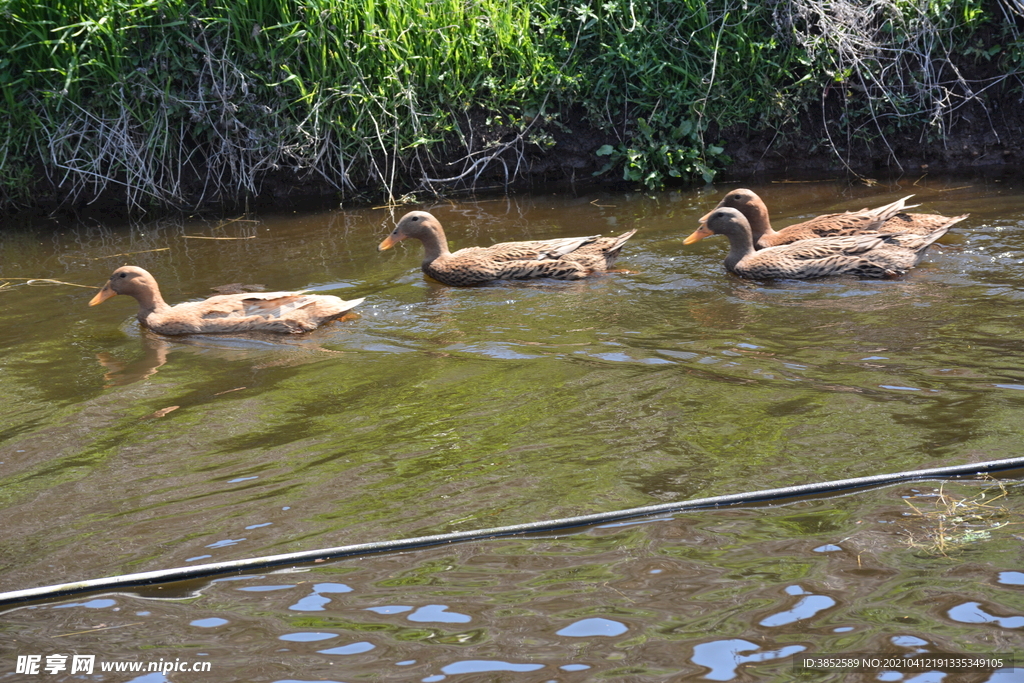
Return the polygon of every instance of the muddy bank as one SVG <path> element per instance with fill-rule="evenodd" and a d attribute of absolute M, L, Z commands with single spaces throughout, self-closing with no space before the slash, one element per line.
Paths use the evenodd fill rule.
<path fill-rule="evenodd" d="M 824 111 L 812 111 L 796 125 L 780 129 L 760 129 L 745 125 L 712 130 L 705 134 L 705 142 L 722 146 L 730 162 L 718 170 L 717 181 L 757 176 L 777 178 L 844 177 L 884 178 L 927 173 L 955 174 L 962 172 L 1013 170 L 1024 164 L 1024 110 L 1019 92 L 1008 92 L 999 98 L 994 97 L 963 107 L 945 126 L 879 133 L 877 124 L 867 119 L 858 123 L 859 135 L 849 135 L 835 122 L 842 110 L 835 101 Z M 526 185 L 534 188 L 546 182 L 580 182 L 597 181 L 621 186 L 625 183 L 612 171 L 594 178 L 603 161 L 593 153 L 602 145 L 621 143 L 615 137 L 587 126 L 584 120 L 574 119 L 569 132 L 556 132 L 557 145 L 552 150 L 532 155 Z"/>
<path fill-rule="evenodd" d="M 864 119 L 856 127 L 835 123 L 842 113 L 842 102 L 833 101 L 785 129 L 766 129 L 743 125 L 706 131 L 705 144 L 722 146 L 729 163 L 717 168 L 716 180 L 725 181 L 756 177 L 777 179 L 850 178 L 881 179 L 927 173 L 1012 172 L 1024 163 L 1024 107 L 1018 106 L 1019 93 L 1010 91 L 965 105 L 952 117 L 933 128 L 879 132 L 879 123 Z M 618 167 L 601 173 L 606 160 L 594 153 L 603 146 L 623 145 L 631 132 L 600 130 L 589 124 L 582 111 L 568 111 L 546 122 L 537 122 L 526 129 L 488 124 L 486 112 L 474 112 L 462 121 L 463 136 L 442 147 L 430 158 L 404 170 L 411 180 L 395 188 L 394 199 L 400 202 L 424 201 L 434 197 L 458 197 L 530 191 L 577 191 L 599 187 L 617 190 L 642 187 L 624 180 Z M 148 216 L 163 211 L 218 214 L 254 210 L 368 205 L 381 202 L 380 187 L 365 185 L 344 195 L 323 177 L 301 169 L 281 168 L 263 175 L 256 194 L 232 196 L 208 192 L 198 171 L 192 185 L 181 188 L 185 201 L 171 207 L 149 207 Z M 38 166 L 31 204 L 21 203 L 13 212 L 23 217 L 70 216 L 125 219 L 130 217 L 128 197 L 115 185 L 108 184 L 100 194 L 80 190 L 72 197 L 70 187 L 59 183 Z M 670 186 L 688 184 L 681 180 L 668 182 Z"/>
<path fill-rule="evenodd" d="M 798 129 L 781 131 L 756 131 L 733 128 L 723 132 L 726 152 L 734 161 L 722 174 L 733 177 L 756 173 L 783 176 L 791 174 L 846 173 L 855 176 L 883 177 L 924 172 L 955 173 L 970 170 L 1018 167 L 1024 160 L 1024 108 L 995 105 L 986 110 L 979 105 L 959 116 L 942 135 L 926 129 L 879 135 L 873 139 L 839 140 L 834 148 L 828 141 L 830 129 L 819 119 L 810 121 Z"/>

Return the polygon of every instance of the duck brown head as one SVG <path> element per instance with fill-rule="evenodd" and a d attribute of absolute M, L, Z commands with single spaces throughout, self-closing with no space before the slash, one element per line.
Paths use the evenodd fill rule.
<path fill-rule="evenodd" d="M 383 251 L 391 248 L 399 242 L 408 238 L 413 238 L 422 242 L 425 249 L 425 262 L 430 262 L 440 256 L 449 254 L 446 238 L 440 223 L 432 214 L 422 211 L 412 211 L 403 216 L 398 222 L 394 230 L 378 246 L 378 251 Z"/>
<path fill-rule="evenodd" d="M 121 294 L 132 296 L 139 301 L 141 305 L 151 307 L 160 299 L 159 290 L 155 280 L 149 272 L 139 267 L 131 266 L 122 266 L 115 271 L 100 291 L 90 300 L 89 305 L 95 306 L 112 297 Z"/>

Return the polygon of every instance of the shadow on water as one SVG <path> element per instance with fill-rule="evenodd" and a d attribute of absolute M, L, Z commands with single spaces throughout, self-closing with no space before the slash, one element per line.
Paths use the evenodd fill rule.
<path fill-rule="evenodd" d="M 374 209 L 250 216 L 235 220 L 164 220 L 124 227 L 77 225 L 0 231 L 0 439 L 1 579 L 5 590 L 204 562 L 527 522 L 691 498 L 1019 455 L 1024 363 L 1019 352 L 1024 254 L 1024 188 L 1007 181 L 925 179 L 908 186 L 852 187 L 835 183 L 759 185 L 777 228 L 814 214 L 880 205 L 915 191 L 923 212 L 971 215 L 909 275 L 893 281 L 748 282 L 724 273 L 720 239 L 685 247 L 680 242 L 729 187 L 693 192 L 514 198 L 427 206 L 444 224 L 453 248 L 504 241 L 638 230 L 617 264 L 628 271 L 572 282 L 507 282 L 465 289 L 444 288 L 422 277 L 418 243 L 378 255 L 375 246 L 402 212 Z M 921 492 L 886 489 L 774 508 L 705 512 L 566 535 L 469 544 L 195 585 L 28 607 L 4 614 L 2 626 L 15 656 L 77 651 L 110 660 L 190 656 L 210 662 L 218 680 L 703 680 L 801 680 L 795 658 L 809 653 L 1012 652 L 1021 628 L 1019 541 L 995 518 L 978 521 L 980 533 L 949 557 L 912 545 L 936 530 L 903 503 Z M 138 328 L 134 302 L 121 296 L 90 309 L 91 289 L 24 284 L 35 277 L 97 286 L 126 261 L 152 271 L 170 303 L 212 295 L 220 285 L 242 284 L 367 298 L 355 316 L 302 336 L 162 337 Z M 1019 489 L 1011 487 L 1004 519 L 1017 524 Z M 824 674 L 823 680 L 881 680 L 876 673 Z M 1014 673 L 990 671 L 954 680 L 1011 680 Z"/>

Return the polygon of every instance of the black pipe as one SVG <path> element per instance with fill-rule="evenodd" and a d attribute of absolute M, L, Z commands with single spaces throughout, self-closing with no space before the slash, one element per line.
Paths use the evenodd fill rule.
<path fill-rule="evenodd" d="M 920 480 L 984 475 L 995 472 L 1024 468 L 1024 457 L 996 461 L 878 475 L 685 501 L 502 527 L 338 547 L 117 576 L 0 593 L 0 607 L 84 593 L 111 592 L 133 587 L 187 580 L 352 556 L 409 550 L 451 543 L 535 533 L 551 532 L 647 516 L 743 504 L 769 503 L 789 498 L 814 496 Z"/>

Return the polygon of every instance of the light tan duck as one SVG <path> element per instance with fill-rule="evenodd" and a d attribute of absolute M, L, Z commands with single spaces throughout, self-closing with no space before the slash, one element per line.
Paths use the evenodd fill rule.
<path fill-rule="evenodd" d="M 772 279 L 776 278 L 803 279 L 839 275 L 853 275 L 866 278 L 889 278 L 898 276 L 917 264 L 923 257 L 926 249 L 944 234 L 957 219 L 947 219 L 947 224 L 926 235 L 906 233 L 889 234 L 873 233 L 808 239 L 755 251 L 750 224 L 739 210 L 725 207 L 709 212 L 706 218 L 707 235 L 723 234 L 730 240 L 730 250 L 725 261 L 726 268 L 743 277 L 754 279 Z M 707 236 L 698 231 L 686 238 L 684 244 L 691 244 Z"/>
<path fill-rule="evenodd" d="M 101 290 L 88 304 L 94 306 L 118 294 L 133 296 L 139 302 L 138 321 L 158 333 L 169 335 L 203 333 L 234 333 L 252 331 L 263 331 L 283 333 L 299 333 L 311 330 L 328 321 L 339 317 L 362 302 L 363 298 L 346 301 L 332 295 L 313 295 L 299 292 L 247 293 L 214 296 L 202 301 L 181 303 L 172 307 L 165 302 L 152 275 L 141 267 L 123 266 L 115 271 Z"/>
<path fill-rule="evenodd" d="M 746 218 L 751 228 L 755 247 L 759 249 L 791 243 L 796 241 L 823 237 L 853 235 L 869 232 L 891 233 L 908 233 L 927 235 L 944 226 L 948 227 L 967 218 L 967 214 L 952 219 L 942 215 L 906 213 L 905 210 L 917 205 L 906 206 L 906 202 L 912 195 L 875 209 L 841 213 L 826 214 L 776 231 L 771 228 L 768 210 L 762 199 L 750 189 L 737 189 L 728 193 L 712 211 L 727 207 L 739 210 Z M 711 214 L 710 212 L 700 219 L 703 224 Z"/>
<path fill-rule="evenodd" d="M 421 211 L 413 211 L 402 217 L 391 234 L 379 244 L 378 251 L 383 251 L 408 238 L 418 239 L 424 244 L 425 256 L 422 265 L 422 271 L 442 284 L 453 286 L 467 286 L 503 279 L 524 279 L 551 278 L 567 280 L 582 279 L 594 273 L 606 271 L 613 264 L 625 242 L 635 233 L 635 229 L 616 237 L 593 236 L 547 240 L 501 243 L 486 247 L 472 247 L 450 252 L 441 224 L 432 214 Z"/>

